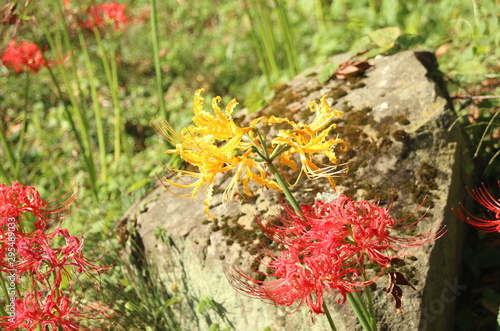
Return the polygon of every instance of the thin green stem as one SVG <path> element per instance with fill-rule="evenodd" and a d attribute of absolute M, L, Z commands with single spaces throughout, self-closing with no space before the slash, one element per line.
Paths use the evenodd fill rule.
<path fill-rule="evenodd" d="M 131 174 L 133 174 L 134 173 L 132 163 L 132 152 L 128 143 L 125 130 L 121 130 L 122 136 L 122 141 L 123 147 L 124 153 L 125 151 L 127 165 Z"/>
<path fill-rule="evenodd" d="M 358 305 L 352 294 L 349 291 L 346 295 L 347 299 L 349 302 L 362 326 L 365 331 L 372 331 L 372 330 L 369 324 L 365 318 Z"/>
<path fill-rule="evenodd" d="M 114 130 L 114 154 L 115 170 L 117 170 L 119 165 L 119 161 L 121 156 L 122 144 L 121 134 L 122 130 L 121 110 L 119 106 L 118 95 L 117 96 L 118 88 L 118 83 L 117 68 L 115 48 L 115 44 L 112 40 L 111 55 L 111 82 L 109 82 L 114 108 L 115 117 Z M 125 142 L 122 143 L 125 144 Z"/>
<path fill-rule="evenodd" d="M 371 292 L 369 285 L 368 285 L 364 287 L 365 294 L 370 315 L 370 320 L 372 328 L 373 331 L 377 331 L 377 327 L 375 314 L 373 306 L 373 302 Z"/>
<path fill-rule="evenodd" d="M 490 120 L 487 126 L 484 131 L 474 155 L 474 159 L 475 158 L 477 157 L 481 147 L 483 141 L 489 129 L 494 121 L 496 117 L 500 112 L 500 111 L 497 111 Z"/>
<path fill-rule="evenodd" d="M 263 148 L 263 154 L 265 155 L 265 159 L 270 161 L 271 163 L 273 159 L 271 159 L 269 154 L 265 138 L 257 131 L 258 138 Z"/>
<path fill-rule="evenodd" d="M 329 311 L 325 302 L 323 302 L 323 309 L 325 313 L 329 323 L 332 330 L 336 331 L 337 330 L 334 323 Z"/>
<path fill-rule="evenodd" d="M 302 213 L 299 205 L 291 193 L 285 181 L 283 180 L 278 171 L 271 162 L 267 162 L 267 165 L 270 171 L 274 176 L 278 184 L 282 189 L 288 201 L 300 216 Z"/>
<path fill-rule="evenodd" d="M 159 43 L 157 29 L 158 31 L 157 24 L 156 0 L 150 0 L 151 18 L 151 27 L 153 47 L 153 51 L 154 55 L 156 76 L 157 86 L 157 91 L 160 104 L 160 116 L 168 120 L 165 102 L 163 92 L 163 85 L 161 69 L 159 53 Z"/>
<path fill-rule="evenodd" d="M 27 123 L 27 117 L 29 101 L 29 84 L 30 78 L 29 80 L 30 75 L 26 73 L 25 95 L 25 102 L 23 112 L 22 126 L 21 130 L 19 146 L 18 154 L 18 158 L 17 158 L 14 170 L 14 177 L 15 179 L 19 179 L 19 173 L 22 157 L 24 145 L 24 141 Z"/>
<path fill-rule="evenodd" d="M 94 115 L 96 122 L 97 133 L 98 139 L 99 153 L 100 167 L 101 172 L 100 177 L 102 182 L 107 182 L 107 174 L 106 151 L 106 147 L 103 128 L 101 111 L 100 108 L 94 76 L 94 69 L 91 62 L 90 57 L 86 43 L 83 35 L 80 30 L 78 33 L 79 40 L 84 54 L 85 62 L 88 74 L 89 84 L 91 91 L 92 102 L 93 102 Z"/>
<path fill-rule="evenodd" d="M 116 80 L 113 76 L 107 57 L 102 40 L 99 30 L 96 26 L 94 29 L 94 33 L 100 52 L 100 54 L 111 95 L 113 103 L 113 108 L 115 113 L 114 134 L 114 157 L 113 166 L 116 172 L 118 168 L 120 159 L 121 151 L 121 136 L 120 132 L 121 128 L 121 111 L 119 105 L 117 93 L 117 84 Z M 115 61 L 114 56 L 114 44 L 112 45 L 113 51 L 112 61 Z M 116 66 L 116 62 L 114 65 Z"/>
<path fill-rule="evenodd" d="M 495 153 L 495 154 L 490 160 L 487 165 L 485 169 L 484 174 L 486 174 L 486 172 L 489 168 L 492 163 L 493 165 L 494 160 L 500 155 L 500 150 Z"/>
<path fill-rule="evenodd" d="M 363 301 L 363 300 L 358 292 L 353 292 L 354 296 L 358 303 L 358 305 L 360 308 L 367 321 L 370 321 L 370 325 L 371 323 L 371 317 Z"/>
<path fill-rule="evenodd" d="M 291 146 L 286 144 L 282 144 L 284 145 L 281 145 L 276 148 L 275 149 L 269 158 L 271 160 L 273 160 L 282 153 L 290 148 Z"/>

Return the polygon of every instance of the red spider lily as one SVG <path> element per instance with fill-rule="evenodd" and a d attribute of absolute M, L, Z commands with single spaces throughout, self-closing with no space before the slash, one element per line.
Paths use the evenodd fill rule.
<path fill-rule="evenodd" d="M 27 41 L 20 42 L 13 38 L 5 51 L 1 59 L 5 66 L 13 66 L 15 71 L 19 73 L 23 70 L 27 71 L 28 73 L 32 71 L 37 74 L 40 68 L 59 64 L 67 60 L 67 57 L 60 61 L 56 62 L 46 62 L 42 53 L 36 44 L 27 42 Z"/>
<path fill-rule="evenodd" d="M 284 212 L 280 218 L 282 225 L 270 223 L 266 226 L 260 220 L 256 221 L 268 236 L 278 243 L 281 251 L 280 255 L 276 256 L 263 244 L 263 251 L 257 249 L 259 256 L 256 260 L 273 272 L 264 274 L 255 269 L 253 270 L 264 276 L 278 278 L 271 280 L 257 280 L 245 274 L 241 269 L 234 267 L 232 272 L 226 270 L 226 275 L 233 287 L 246 295 L 264 300 L 279 305 L 289 306 L 298 301 L 298 308 L 305 302 L 315 314 L 322 313 L 323 291 L 340 297 L 337 303 L 343 303 L 348 292 L 358 291 L 363 287 L 374 282 L 393 259 L 413 254 L 415 249 L 438 238 L 445 233 L 444 229 L 436 231 L 439 224 L 424 235 L 411 238 L 402 238 L 391 235 L 390 230 L 401 229 L 394 226 L 407 218 L 397 221 L 389 217 L 392 205 L 386 209 L 366 201 L 353 201 L 345 195 L 341 195 L 328 204 L 317 200 L 314 207 L 305 205 L 301 206 L 302 215 L 297 214 L 294 209 L 285 205 Z M 365 254 L 372 263 L 377 263 L 382 267 L 382 271 L 372 279 L 364 280 L 365 272 Z M 418 223 L 425 214 L 420 219 L 404 228 Z M 269 257 L 271 262 L 265 262 Z"/>
<path fill-rule="evenodd" d="M 488 209 L 492 219 L 488 218 L 483 212 L 483 218 L 476 217 L 470 213 L 461 205 L 462 208 L 465 214 L 459 209 L 458 210 L 454 210 L 458 217 L 459 217 L 464 221 L 470 224 L 480 231 L 487 232 L 500 232 L 500 199 L 496 199 L 487 191 L 486 187 L 483 182 L 483 188 L 476 188 L 471 191 L 467 189 L 469 193 L 475 200 Z M 497 182 L 500 188 L 500 181 Z"/>
<path fill-rule="evenodd" d="M 59 198 L 52 200 L 55 195 L 47 201 L 42 200 L 39 193 L 35 187 L 21 185 L 18 181 L 14 181 L 11 187 L 7 186 L 4 182 L 0 186 L 0 217 L 1 215 L 0 225 L 6 222 L 9 217 L 17 218 L 22 217 L 24 213 L 32 213 L 38 221 L 33 225 L 39 230 L 43 230 L 48 226 L 47 222 L 58 220 L 60 221 L 72 213 L 70 207 L 76 197 L 78 187 L 66 200 L 60 201 L 69 194 L 71 188 L 63 195 Z M 63 211 L 66 214 L 63 216 Z"/>
<path fill-rule="evenodd" d="M 59 326 L 66 331 L 89 330 L 97 330 L 80 326 L 81 321 L 85 319 L 92 319 L 104 312 L 109 307 L 107 306 L 92 314 L 82 314 L 78 308 L 72 306 L 70 298 L 53 291 L 46 296 L 45 301 L 42 300 L 42 293 L 38 291 L 37 295 L 31 293 L 26 295 L 23 300 L 16 298 L 16 315 L 14 319 L 8 316 L 0 316 L 0 320 L 6 320 L 0 322 L 0 326 L 4 327 L 3 330 L 7 331 L 23 329 L 30 331 L 35 330 L 39 327 L 43 330 L 57 330 Z"/>
<path fill-rule="evenodd" d="M 17 247 L 17 242 L 23 238 L 31 238 L 36 231 L 44 231 L 58 221 L 57 226 L 61 225 L 64 219 L 72 213 L 71 206 L 77 194 L 78 188 L 66 199 L 64 199 L 69 193 L 71 188 L 63 195 L 55 200 L 53 195 L 47 202 L 40 198 L 40 194 L 35 187 L 21 185 L 16 180 L 10 187 L 3 182 L 0 187 L 0 270 L 13 269 L 13 259 L 10 252 Z M 36 230 L 29 233 L 24 230 L 23 220 L 27 220 L 26 214 L 33 214 L 36 221 L 33 225 L 35 226 Z M 13 223 L 15 228 L 12 228 Z"/>
<path fill-rule="evenodd" d="M 19 275 L 26 273 L 33 275 L 37 275 L 38 281 L 48 283 L 49 276 L 54 272 L 56 273 L 54 285 L 59 289 L 63 272 L 71 279 L 71 276 L 66 268 L 71 266 L 76 268 L 77 273 L 84 273 L 93 280 L 90 270 L 99 271 L 108 269 L 112 266 L 106 267 L 99 267 L 92 264 L 102 259 L 102 257 L 96 260 L 91 260 L 83 256 L 82 251 L 84 244 L 84 240 L 83 236 L 76 237 L 70 235 L 67 229 L 57 229 L 52 233 L 46 234 L 38 230 L 32 238 L 21 238 L 17 243 L 19 258 L 20 262 L 15 267 Z M 53 247 L 54 238 L 62 236 L 65 238 L 65 244 L 58 247 Z"/>
<path fill-rule="evenodd" d="M 386 268 L 393 259 L 414 254 L 414 249 L 439 238 L 446 232 L 444 228 L 436 232 L 440 223 L 424 234 L 416 237 L 404 238 L 391 235 L 389 230 L 405 228 L 418 223 L 425 216 L 427 212 L 423 214 L 420 218 L 411 224 L 403 227 L 394 226 L 412 216 L 416 211 L 407 217 L 397 221 L 389 217 L 392 208 L 392 204 L 387 208 L 379 207 L 378 202 L 373 204 L 365 200 L 361 201 L 353 201 L 345 195 L 341 195 L 335 200 L 323 206 L 327 209 L 322 213 L 327 213 L 322 220 L 342 220 L 345 229 L 349 235 L 342 237 L 342 250 L 348 254 L 358 254 L 358 261 L 363 261 L 365 253 L 371 262 L 375 262 Z M 316 236 L 319 243 L 327 245 L 329 240 L 328 236 L 329 230 L 324 221 L 313 220 L 316 224 L 312 227 L 318 229 Z"/>
<path fill-rule="evenodd" d="M 267 263 L 259 262 L 275 272 L 268 274 L 264 274 L 255 269 L 258 273 L 267 277 L 274 277 L 278 279 L 268 280 L 258 280 L 246 275 L 241 269 L 233 267 L 233 273 L 225 269 L 225 274 L 232 286 L 247 296 L 260 299 L 271 304 L 290 306 L 299 300 L 296 310 L 305 302 L 315 314 L 323 313 L 323 290 L 333 295 L 341 295 L 337 303 L 343 303 L 347 292 L 355 291 L 357 284 L 353 279 L 358 277 L 357 269 L 349 268 L 343 268 L 342 259 L 337 254 L 320 254 L 303 256 L 301 251 L 302 245 L 298 244 L 282 252 L 280 256 L 276 257 L 266 250 L 273 261 Z"/>
<path fill-rule="evenodd" d="M 98 4 L 97 6 L 93 5 L 90 6 L 90 10 L 87 12 L 88 20 L 80 24 L 81 26 L 90 29 L 92 32 L 94 27 L 100 28 L 106 25 L 113 23 L 115 27 L 114 29 L 117 30 L 121 29 L 125 30 L 127 25 L 131 20 L 126 16 L 125 9 L 127 4 L 120 5 L 114 1 L 106 3 Z"/>

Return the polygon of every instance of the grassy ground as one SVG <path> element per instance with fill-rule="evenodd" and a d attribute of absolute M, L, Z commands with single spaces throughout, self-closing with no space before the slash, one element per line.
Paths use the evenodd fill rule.
<path fill-rule="evenodd" d="M 34 42 L 45 52 L 45 58 L 54 60 L 71 57 L 63 64 L 41 69 L 38 75 L 19 74 L 0 65 L 0 103 L 1 129 L 6 141 L 1 148 L 3 182 L 35 183 L 43 196 L 51 196 L 62 182 L 66 190 L 74 180 L 79 183 L 79 209 L 67 223 L 72 232 L 85 234 L 90 247 L 105 247 L 109 248 L 108 262 L 113 260 L 120 247 L 115 225 L 132 203 L 148 192 L 153 186 L 165 163 L 172 162 L 163 153 L 167 147 L 150 124 L 163 111 L 157 94 L 159 71 L 165 103 L 165 114 L 178 130 L 191 121 L 193 92 L 202 87 L 207 90 L 207 100 L 216 95 L 222 95 L 224 104 L 232 98 L 251 107 L 261 105 L 272 97 L 274 88 L 307 67 L 314 66 L 333 54 L 376 46 L 373 51 L 380 53 L 422 48 L 435 51 L 452 97 L 456 112 L 474 155 L 474 167 L 471 171 L 477 183 L 484 182 L 495 197 L 500 196 L 497 182 L 500 178 L 500 120 L 498 116 L 500 89 L 500 1 L 432 0 L 346 0 L 334 1 L 318 0 L 274 1 L 225 1 L 163 0 L 156 3 L 159 65 L 156 72 L 151 23 L 151 0 L 119 1 L 127 4 L 127 14 L 132 20 L 124 31 L 110 28 L 101 32 L 102 43 L 92 31 L 77 28 L 79 21 L 85 21 L 89 1 L 72 1 L 67 9 L 61 11 L 54 0 L 26 1 L 7 1 L 8 5 L 0 9 L 0 50 L 5 49 L 12 38 Z M 500 245 L 497 235 L 479 235 L 474 232 L 469 239 L 464 255 L 466 278 L 472 284 L 459 309 L 469 317 L 457 325 L 487 329 L 493 325 L 500 305 L 500 274 L 491 267 L 497 267 Z M 126 293 L 150 290 L 133 288 L 138 278 L 146 276 L 120 269 L 120 260 L 113 274 L 103 276 L 106 283 L 120 284 Z M 129 309 L 143 312 L 158 309 L 162 305 L 175 308 L 177 303 L 166 291 L 156 294 L 161 300 L 151 299 L 149 307 L 133 301 L 134 295 L 128 295 Z M 387 36 L 389 41 L 367 40 L 367 36 L 386 27 L 399 27 L 397 35 Z M 175 313 L 156 317 L 173 320 L 171 328 L 177 328 Z M 210 298 L 199 298 L 204 311 L 210 306 Z M 27 116 L 26 134 L 22 144 L 24 108 Z M 82 137 L 82 144 L 78 144 L 77 136 Z M 96 87 L 93 100 L 92 84 Z"/>

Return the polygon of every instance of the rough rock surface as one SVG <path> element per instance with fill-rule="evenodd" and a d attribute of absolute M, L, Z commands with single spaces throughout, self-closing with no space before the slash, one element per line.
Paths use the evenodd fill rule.
<path fill-rule="evenodd" d="M 363 76 L 346 80 L 331 79 L 322 85 L 317 81 L 321 66 L 303 72 L 277 91 L 274 99 L 255 114 L 248 116 L 241 110 L 239 116 L 246 121 L 256 116 L 277 114 L 296 120 L 308 121 L 314 116 L 309 109 L 309 101 L 318 102 L 323 94 L 334 108 L 345 111 L 334 133 L 348 142 L 349 151 L 336 153 L 349 168 L 348 175 L 336 179 L 338 193 L 344 193 L 358 199 L 379 199 L 382 206 L 388 206 L 394 194 L 394 203 L 391 216 L 397 220 L 410 215 L 426 199 L 423 207 L 415 214 L 421 216 L 427 207 L 431 207 L 428 214 L 414 229 L 410 228 L 403 235 L 417 235 L 428 231 L 442 220 L 448 231 L 442 238 L 418 250 L 413 258 L 405 259 L 398 268 L 416 287 L 416 291 L 404 285 L 403 305 L 405 316 L 396 314 L 392 297 L 386 295 L 387 276 L 381 277 L 373 288 L 379 330 L 451 330 L 453 326 L 454 304 L 462 288 L 458 276 L 462 235 L 462 226 L 450 209 L 465 198 L 463 165 L 467 162 L 459 129 L 456 125 L 449 129 L 456 118 L 449 104 L 446 91 L 433 75 L 435 61 L 432 53 L 407 51 L 390 56 L 369 60 L 372 66 Z M 177 197 L 168 192 L 162 193 L 142 210 L 136 209 L 135 236 L 130 237 L 142 244 L 148 261 L 152 259 L 168 288 L 173 265 L 177 276 L 182 275 L 183 289 L 192 297 L 200 298 L 204 295 L 214 300 L 225 317 L 219 324 L 231 326 L 236 330 L 263 330 L 267 327 L 277 330 L 329 330 L 325 316 L 312 316 L 305 305 L 292 315 L 285 309 L 242 296 L 230 286 L 222 269 L 232 264 L 250 272 L 253 261 L 245 248 L 263 238 L 252 219 L 256 214 L 272 216 L 276 210 L 279 198 L 276 192 L 264 191 L 251 198 L 228 205 L 221 203 L 225 178 L 220 178 L 221 189 L 217 190 L 210 211 L 217 219 L 208 221 L 203 210 L 203 196 L 197 201 Z M 361 330 L 348 303 L 339 306 L 331 296 L 327 301 L 338 330 Z M 310 203 L 321 189 L 328 191 L 327 183 L 319 182 L 314 184 L 303 181 L 292 190 L 300 203 Z M 162 228 L 169 237 L 173 246 L 166 245 L 155 238 L 156 228 Z M 196 327 L 206 331 L 210 322 L 200 316 Z M 349 59 L 345 54 L 327 60 L 333 62 L 341 62 Z M 208 101 L 204 109 L 210 110 Z"/>

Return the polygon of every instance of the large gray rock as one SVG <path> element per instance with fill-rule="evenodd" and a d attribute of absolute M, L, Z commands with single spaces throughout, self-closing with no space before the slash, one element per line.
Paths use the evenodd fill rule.
<path fill-rule="evenodd" d="M 346 194 L 356 199 L 379 199 L 386 208 L 395 194 L 391 216 L 397 220 L 410 215 L 426 197 L 425 205 L 416 214 L 421 216 L 426 207 L 431 207 L 426 217 L 416 226 L 408 229 L 403 235 L 413 236 L 427 232 L 442 220 L 448 231 L 442 238 L 421 248 L 398 268 L 416 287 L 416 291 L 404 286 L 403 308 L 406 316 L 396 314 L 393 299 L 386 295 L 387 276 L 381 277 L 373 288 L 379 330 L 452 330 L 455 300 L 463 289 L 458 277 L 463 223 L 457 221 L 450 208 L 465 198 L 463 169 L 468 160 L 463 154 L 464 147 L 458 126 L 452 124 L 456 118 L 440 82 L 435 80 L 433 54 L 409 51 L 370 60 L 372 67 L 363 76 L 346 81 L 333 78 L 321 85 L 317 80 L 322 66 L 307 70 L 277 91 L 274 100 L 251 116 L 239 113 L 242 120 L 247 121 L 256 116 L 273 114 L 306 121 L 314 116 L 309 109 L 309 101 L 317 102 L 326 93 L 328 102 L 344 112 L 334 133 L 348 142 L 349 151 L 337 153 L 350 169 L 348 175 L 337 179 L 337 192 Z M 264 330 L 267 326 L 279 330 L 329 330 L 325 316 L 312 316 L 305 305 L 292 315 L 283 308 L 270 305 L 243 296 L 230 286 L 222 269 L 232 264 L 250 272 L 252 244 L 264 238 L 253 221 L 255 214 L 272 217 L 276 211 L 279 199 L 277 192 L 261 191 L 254 197 L 223 205 L 221 196 L 226 178 L 220 178 L 221 187 L 216 190 L 210 213 L 217 218 L 209 222 L 204 212 L 203 197 L 198 201 L 180 198 L 168 192 L 162 193 L 143 210 L 136 210 L 135 240 L 141 242 L 148 260 L 152 260 L 166 286 L 175 279 L 188 298 L 201 298 L 204 294 L 215 301 L 223 319 L 212 316 L 212 320 L 199 316 L 194 329 L 207 330 L 210 323 L 218 321 L 237 330 Z M 348 303 L 338 306 L 333 297 L 327 300 L 338 330 L 361 330 Z M 319 186 L 304 181 L 292 189 L 299 203 L 311 203 L 322 187 L 328 192 L 327 183 L 318 182 Z M 163 228 L 171 241 L 171 246 L 155 239 L 156 228 Z M 330 58 L 330 63 L 347 60 L 346 54 Z"/>

